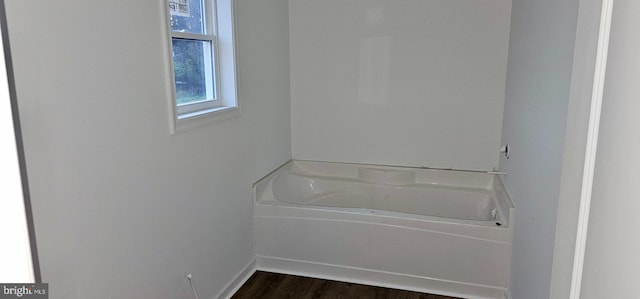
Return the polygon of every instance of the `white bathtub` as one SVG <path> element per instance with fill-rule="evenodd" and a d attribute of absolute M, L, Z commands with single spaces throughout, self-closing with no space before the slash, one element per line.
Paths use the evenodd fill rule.
<path fill-rule="evenodd" d="M 304 161 L 291 161 L 256 183 L 254 187 L 254 224 L 257 267 L 262 270 L 391 287 L 468 298 L 505 298 L 511 257 L 514 208 L 498 176 L 485 173 Z"/>

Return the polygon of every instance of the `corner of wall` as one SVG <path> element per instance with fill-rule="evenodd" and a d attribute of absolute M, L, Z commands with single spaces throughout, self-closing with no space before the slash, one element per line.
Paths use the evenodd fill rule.
<path fill-rule="evenodd" d="M 576 29 L 576 38 L 574 50 L 571 87 L 567 119 L 558 209 L 552 268 L 550 294 L 550 299 L 563 299 L 569 297 L 572 277 L 573 259 L 575 247 L 578 217 L 582 185 L 589 118 L 594 76 L 601 8 L 602 0 L 580 0 Z"/>

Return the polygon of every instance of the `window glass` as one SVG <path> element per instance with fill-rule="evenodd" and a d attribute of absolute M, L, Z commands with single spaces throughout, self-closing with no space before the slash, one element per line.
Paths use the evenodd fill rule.
<path fill-rule="evenodd" d="M 176 32 L 184 32 L 196 34 L 206 34 L 205 29 L 205 20 L 203 16 L 204 6 L 202 0 L 169 0 L 169 5 L 171 20 L 171 29 Z"/>
<path fill-rule="evenodd" d="M 215 95 L 212 77 L 213 71 L 211 49 L 211 42 L 207 41 L 180 39 L 175 38 L 172 40 L 173 50 L 173 59 L 177 101 L 177 105 L 190 103 L 198 101 L 215 99 Z"/>

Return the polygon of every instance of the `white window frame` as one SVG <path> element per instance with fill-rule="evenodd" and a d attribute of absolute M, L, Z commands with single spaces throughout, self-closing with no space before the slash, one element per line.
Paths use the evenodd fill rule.
<path fill-rule="evenodd" d="M 204 63 L 210 65 L 210 68 L 205 65 L 205 72 L 207 95 L 213 94 L 213 98 L 186 104 L 177 104 L 177 114 L 182 115 L 193 113 L 199 111 L 216 108 L 222 105 L 219 99 L 219 84 L 217 78 L 218 69 L 217 56 L 217 38 L 215 22 L 216 18 L 215 0 L 202 0 L 203 6 L 201 12 L 204 25 L 204 34 L 200 34 L 185 32 L 170 31 L 172 41 L 176 39 L 191 41 L 202 41 L 211 43 L 210 49 L 205 48 L 205 59 Z M 173 67 L 173 58 L 171 61 Z M 212 69 L 212 73 L 208 72 Z M 174 82 L 175 85 L 175 77 Z"/>
<path fill-rule="evenodd" d="M 204 34 L 197 34 L 185 32 L 174 32 L 171 27 L 171 18 L 168 0 L 159 0 L 163 3 L 167 32 L 167 60 L 168 94 L 170 94 L 169 107 L 171 120 L 170 125 L 170 133 L 173 134 L 183 128 L 192 126 L 196 123 L 202 123 L 205 116 L 218 115 L 226 111 L 238 111 L 238 106 L 236 84 L 235 53 L 235 42 L 233 10 L 233 0 L 203 0 L 204 5 L 202 13 L 205 23 Z M 177 39 L 211 42 L 211 51 L 210 55 L 212 63 L 211 86 L 215 91 L 215 98 L 181 105 L 177 105 L 176 83 L 174 69 L 172 40 Z"/>

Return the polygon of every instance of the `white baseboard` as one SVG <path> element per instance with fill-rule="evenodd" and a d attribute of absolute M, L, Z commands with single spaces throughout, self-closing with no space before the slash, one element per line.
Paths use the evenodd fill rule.
<path fill-rule="evenodd" d="M 227 285 L 215 298 L 220 299 L 227 299 L 231 297 L 251 276 L 256 270 L 256 259 L 254 258 L 250 263 L 245 266 L 241 272 L 237 274 L 235 278 L 229 283 Z"/>
<path fill-rule="evenodd" d="M 485 299 L 506 299 L 507 293 L 505 289 L 482 285 L 464 283 L 403 274 L 351 267 L 303 261 L 261 256 L 257 256 L 255 266 L 257 270 L 310 277 L 384 287 L 436 294 L 455 297 Z"/>

